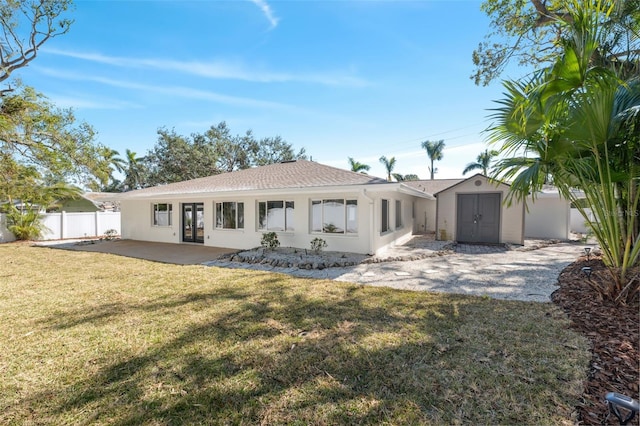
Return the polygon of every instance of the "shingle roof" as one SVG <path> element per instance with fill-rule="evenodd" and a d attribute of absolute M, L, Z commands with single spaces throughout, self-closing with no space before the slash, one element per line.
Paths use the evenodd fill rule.
<path fill-rule="evenodd" d="M 467 179 L 436 179 L 434 180 L 426 180 L 408 181 L 402 182 L 405 184 L 417 190 L 422 191 L 429 194 L 434 194 L 441 191 L 446 189 L 463 181 Z"/>
<path fill-rule="evenodd" d="M 210 193 L 215 192 L 232 191 L 271 190 L 293 188 L 304 188 L 353 185 L 380 184 L 388 182 L 384 179 L 333 167 L 306 160 L 297 160 L 289 162 L 278 163 L 227 173 L 132 191 L 122 194 L 124 198 L 159 195 Z"/>

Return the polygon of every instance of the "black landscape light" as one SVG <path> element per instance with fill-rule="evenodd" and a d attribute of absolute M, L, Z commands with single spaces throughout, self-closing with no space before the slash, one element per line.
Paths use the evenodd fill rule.
<path fill-rule="evenodd" d="M 582 272 L 588 277 L 586 278 L 590 278 L 590 276 L 592 271 L 591 267 L 586 266 L 581 268 Z"/>
<path fill-rule="evenodd" d="M 590 257 L 591 247 L 586 247 L 585 246 L 584 251 L 587 257 L 587 259 L 588 261 Z"/>

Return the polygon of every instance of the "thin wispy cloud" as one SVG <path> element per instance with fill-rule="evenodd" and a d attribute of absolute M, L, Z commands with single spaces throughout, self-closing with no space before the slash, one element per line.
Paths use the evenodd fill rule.
<path fill-rule="evenodd" d="M 267 101 L 250 98 L 227 95 L 209 91 L 180 86 L 160 86 L 144 84 L 117 79 L 113 79 L 92 75 L 60 71 L 49 68 L 44 68 L 38 67 L 37 70 L 43 74 L 52 77 L 74 81 L 87 81 L 107 85 L 113 87 L 143 91 L 184 98 L 204 100 L 230 105 L 260 108 L 269 108 L 296 109 L 294 106 L 271 101 Z"/>
<path fill-rule="evenodd" d="M 266 18 L 269 22 L 272 30 L 277 27 L 279 20 L 275 15 L 272 9 L 266 0 L 248 0 L 250 1 L 260 8 Z"/>
<path fill-rule="evenodd" d="M 176 72 L 214 79 L 225 79 L 264 83 L 284 83 L 289 82 L 310 83 L 330 86 L 363 87 L 370 85 L 366 81 L 349 73 L 334 71 L 319 73 L 307 73 L 299 74 L 276 72 L 245 66 L 244 64 L 221 61 L 202 62 L 198 61 L 181 61 L 152 58 L 135 58 L 103 55 L 99 53 L 93 53 L 47 48 L 42 48 L 45 53 L 123 68 L 136 68 L 151 69 L 168 72 Z"/>

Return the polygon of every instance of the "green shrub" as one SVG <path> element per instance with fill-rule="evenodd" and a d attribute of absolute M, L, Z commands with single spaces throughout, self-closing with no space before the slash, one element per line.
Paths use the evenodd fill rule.
<path fill-rule="evenodd" d="M 7 229 L 19 240 L 30 240 L 42 237 L 43 232 L 46 228 L 41 221 L 41 216 L 39 212 L 33 209 L 25 210 L 18 210 L 15 206 L 11 206 L 6 213 L 7 219 Z"/>
<path fill-rule="evenodd" d="M 317 253 L 321 251 L 328 246 L 325 240 L 317 237 L 312 240 L 311 241 L 311 249 Z"/>
<path fill-rule="evenodd" d="M 261 246 L 267 249 L 273 249 L 279 247 L 280 245 L 277 235 L 275 232 L 267 232 L 262 235 L 261 244 Z"/>

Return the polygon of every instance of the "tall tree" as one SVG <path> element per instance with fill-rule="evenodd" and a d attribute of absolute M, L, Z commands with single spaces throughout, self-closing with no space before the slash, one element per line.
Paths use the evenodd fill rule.
<path fill-rule="evenodd" d="M 370 166 L 363 163 L 361 163 L 355 160 L 351 157 L 348 157 L 348 161 L 350 166 L 350 170 L 354 172 L 355 172 L 365 173 L 370 170 Z"/>
<path fill-rule="evenodd" d="M 391 182 L 392 180 L 392 174 L 394 167 L 395 169 L 396 160 L 394 156 L 389 159 L 388 160 L 386 156 L 381 156 L 379 160 L 384 166 L 386 170 L 387 174 L 387 181 Z"/>
<path fill-rule="evenodd" d="M 467 164 L 463 171 L 463 175 L 465 175 L 469 172 L 475 170 L 482 170 L 482 174 L 485 176 L 489 176 L 489 169 L 491 165 L 492 159 L 498 155 L 498 151 L 494 150 L 490 150 L 486 149 L 477 156 L 476 162 L 472 162 Z"/>
<path fill-rule="evenodd" d="M 23 164 L 35 167 L 43 176 L 47 174 L 49 181 L 72 181 L 82 186 L 97 178 L 105 184 L 109 176 L 109 163 L 102 154 L 105 147 L 95 142 L 95 131 L 85 122 L 77 123 L 72 111 L 67 109 L 58 109 L 43 96 L 30 87 L 20 87 L 20 89 L 0 97 L 0 152 L 13 158 Z"/>
<path fill-rule="evenodd" d="M 0 25 L 2 29 L 0 33 L 0 82 L 8 79 L 15 70 L 25 66 L 35 59 L 41 46 L 49 39 L 67 33 L 73 21 L 63 16 L 72 6 L 72 0 L 5 0 L 0 5 Z M 11 87 L 0 90 L 0 96 L 12 91 Z"/>
<path fill-rule="evenodd" d="M 569 9 L 573 0 L 523 0 L 519 1 L 485 0 L 480 8 L 489 16 L 491 31 L 473 53 L 472 59 L 476 69 L 471 77 L 477 85 L 486 85 L 500 76 L 506 65 L 511 62 L 538 68 L 550 65 L 563 53 L 562 43 L 567 32 L 566 26 L 572 18 Z M 623 79 L 640 73 L 640 39 L 639 35 L 640 7 L 640 0 L 605 1 L 614 6 L 608 15 L 598 17 L 599 23 L 606 31 L 608 37 L 599 44 L 599 54 L 590 59 L 599 65 L 606 66 L 615 66 L 624 72 Z"/>
<path fill-rule="evenodd" d="M 173 130 L 162 128 L 157 131 L 158 137 L 156 144 L 145 157 L 144 165 L 147 171 L 145 186 L 151 186 L 160 185 L 213 175 L 220 172 L 217 166 L 218 157 L 213 145 L 201 135 L 196 135 L 192 138 L 179 135 Z"/>
<path fill-rule="evenodd" d="M 139 189 L 143 187 L 144 177 L 145 174 L 144 165 L 145 158 L 137 156 L 136 152 L 131 151 L 130 149 L 126 149 L 125 154 L 125 163 L 123 172 L 124 174 L 124 181 L 121 189 L 124 191 Z"/>
<path fill-rule="evenodd" d="M 158 129 L 158 141 L 152 150 L 147 153 L 141 166 L 142 175 L 146 177 L 140 186 L 144 187 L 175 182 L 253 167 L 272 163 L 306 158 L 304 147 L 296 153 L 291 145 L 278 136 L 257 140 L 250 130 L 241 135 L 234 135 L 224 121 L 215 126 L 211 126 L 204 134 L 195 133 L 188 137 L 178 135 L 174 130 Z"/>
<path fill-rule="evenodd" d="M 445 145 L 444 140 L 434 141 L 423 141 L 421 145 L 423 149 L 425 149 L 430 160 L 429 173 L 430 171 L 430 178 L 432 181 L 437 170 L 434 167 L 434 161 L 438 161 L 442 160 L 443 156 L 443 152 Z"/>
<path fill-rule="evenodd" d="M 496 175 L 512 181 L 508 200 L 525 200 L 529 194 L 535 195 L 541 187 L 548 172 L 552 173 L 554 182 L 564 197 L 574 202 L 593 232 L 603 252 L 603 258 L 614 279 L 610 285 L 596 288 L 603 297 L 624 303 L 638 297 L 640 288 L 637 278 L 626 275 L 640 261 L 640 241 L 638 229 L 640 195 L 638 177 L 640 173 L 640 77 L 636 75 L 626 79 L 626 71 L 614 64 L 607 66 L 597 65 L 600 46 L 610 40 L 609 28 L 602 23 L 615 11 L 616 3 L 593 0 L 567 2 L 569 18 L 558 19 L 563 28 L 562 53 L 551 66 L 536 73 L 529 81 L 505 81 L 506 95 L 493 116 L 494 124 L 490 130 L 490 139 L 499 145 L 505 158 L 496 164 Z M 576 201 L 581 197 L 576 188 L 586 196 L 586 205 Z M 594 219 L 587 213 L 585 207 L 592 209 Z"/>

